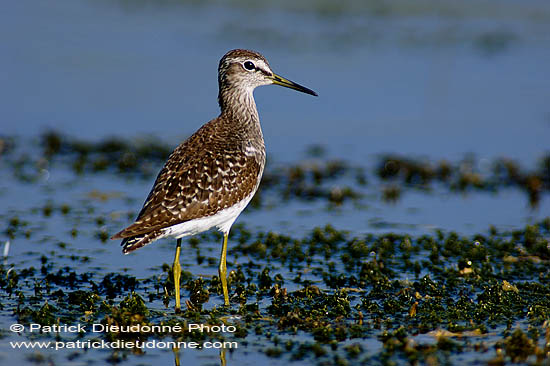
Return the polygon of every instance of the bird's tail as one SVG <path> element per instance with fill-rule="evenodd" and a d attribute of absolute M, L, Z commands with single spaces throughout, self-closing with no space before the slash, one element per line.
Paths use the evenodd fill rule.
<path fill-rule="evenodd" d="M 163 230 L 154 230 L 154 231 L 129 237 L 124 237 L 121 243 L 123 253 L 127 254 L 144 246 L 151 243 L 156 240 L 161 238 L 164 236 Z M 113 239 L 121 238 L 117 234 L 111 238 Z"/>

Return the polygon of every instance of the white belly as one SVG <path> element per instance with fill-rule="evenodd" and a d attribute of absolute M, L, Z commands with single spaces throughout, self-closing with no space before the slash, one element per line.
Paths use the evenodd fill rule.
<path fill-rule="evenodd" d="M 228 233 L 233 223 L 248 204 L 252 198 L 255 192 L 254 192 L 235 205 L 220 211 L 212 215 L 206 217 L 190 220 L 164 229 L 164 233 L 163 237 L 172 236 L 170 237 L 180 238 L 185 236 L 194 235 L 208 230 L 215 227 L 220 231 L 226 234 Z"/>

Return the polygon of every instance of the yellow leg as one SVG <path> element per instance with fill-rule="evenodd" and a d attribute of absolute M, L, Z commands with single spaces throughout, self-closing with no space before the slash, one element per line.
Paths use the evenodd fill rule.
<path fill-rule="evenodd" d="M 227 245 L 228 233 L 224 233 L 224 237 L 219 267 L 219 276 L 222 284 L 222 288 L 224 297 L 224 305 L 229 306 L 229 300 L 227 284 L 227 268 L 226 263 Z"/>
<path fill-rule="evenodd" d="M 174 358 L 175 362 L 175 366 L 180 366 L 179 352 L 179 348 L 175 347 L 172 349 L 174 354 L 175 360 Z"/>
<path fill-rule="evenodd" d="M 177 239 L 176 253 L 175 256 L 173 266 L 173 271 L 175 291 L 176 304 L 175 307 L 175 313 L 179 313 L 181 309 L 180 298 L 180 285 L 181 267 L 179 258 L 181 249 L 181 239 Z"/>
<path fill-rule="evenodd" d="M 226 349 L 224 348 L 223 347 L 220 351 L 220 365 L 222 366 L 226 366 Z"/>

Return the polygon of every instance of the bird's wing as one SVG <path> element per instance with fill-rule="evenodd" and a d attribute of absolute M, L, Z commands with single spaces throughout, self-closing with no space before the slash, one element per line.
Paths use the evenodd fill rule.
<path fill-rule="evenodd" d="M 222 140 L 215 143 L 211 141 L 202 141 L 205 137 L 213 135 L 196 133 L 175 149 L 159 174 L 151 191 L 141 211 L 133 224 L 113 236 L 112 239 L 128 238 L 134 236 L 151 232 L 197 218 L 212 215 L 223 209 L 227 208 L 249 196 L 257 188 L 258 180 L 262 172 L 263 166 L 257 157 L 245 154 L 240 146 L 231 147 Z M 206 145 L 210 147 L 208 149 L 200 148 Z"/>

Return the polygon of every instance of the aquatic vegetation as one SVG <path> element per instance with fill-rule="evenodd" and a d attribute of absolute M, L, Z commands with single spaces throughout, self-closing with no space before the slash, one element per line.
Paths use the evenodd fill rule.
<path fill-rule="evenodd" d="M 498 159 L 491 163 L 490 171 L 480 169 L 477 162 L 472 158 L 467 158 L 454 165 L 444 160 L 436 163 L 397 156 L 384 156 L 379 163 L 377 170 L 377 174 L 381 179 L 391 181 L 395 183 L 400 182 L 407 186 L 423 189 L 428 189 L 436 182 L 445 185 L 451 191 L 464 191 L 474 189 L 488 191 L 495 191 L 507 187 L 516 187 L 527 193 L 530 206 L 537 206 L 543 193 L 550 191 L 550 156 L 545 156 L 541 158 L 537 169 L 533 171 L 525 171 L 515 162 L 509 159 Z M 395 194 L 384 193 L 392 198 Z"/>
<path fill-rule="evenodd" d="M 38 192 L 28 207 L 12 208 L 1 214 L 3 242 L 10 240 L 10 248 L 0 267 L 0 314 L 28 328 L 34 323 L 47 330 L 60 325 L 88 327 L 87 331 L 2 333 L 10 340 L 17 336 L 25 340 L 138 342 L 238 342 L 239 348 L 285 362 L 298 361 L 310 364 L 348 364 L 453 363 L 456 359 L 480 360 L 493 364 L 513 362 L 544 363 L 550 353 L 550 217 L 508 229 L 495 226 L 471 235 L 434 229 L 418 233 L 403 231 L 342 230 L 335 225 L 313 226 L 300 233 L 259 229 L 247 221 L 234 224 L 228 255 L 230 308 L 216 307 L 222 297 L 221 281 L 215 273 L 220 233 L 208 232 L 185 240 L 183 250 L 182 297 L 187 300 L 180 315 L 172 311 L 174 286 L 170 264 L 152 263 L 145 257 L 122 257 L 116 243 L 107 241 L 108 234 L 134 213 L 119 208 L 132 205 L 131 199 L 90 184 L 76 195 L 66 187 L 104 176 L 117 177 L 124 185 L 154 177 L 154 169 L 120 162 L 128 153 L 156 168 L 168 147 L 155 151 L 154 145 L 112 140 L 95 143 L 78 142 L 51 132 L 41 139 L 39 154 L 19 148 L 17 139 L 10 139 L 2 153 L 2 172 L 19 184 Z M 352 205 L 381 199 L 395 202 L 412 190 L 430 192 L 436 185 L 451 193 L 473 190 L 490 193 L 504 188 L 529 191 L 528 186 L 538 187 L 538 200 L 547 192 L 550 173 L 547 157 L 535 171 L 526 171 L 509 160 L 496 160 L 487 171 L 478 169 L 474 161 L 433 163 L 393 156 L 382 158 L 374 176 L 367 167 L 353 166 L 348 162 L 326 159 L 317 147 L 307 160 L 288 166 L 269 165 L 254 214 L 275 205 L 324 202 L 329 213 Z M 101 353 L 103 360 L 123 363 L 144 353 L 139 347 Z M 45 185 L 40 170 L 46 168 L 54 173 L 62 169 L 70 178 L 57 187 Z M 388 184 L 383 197 L 372 195 L 373 182 Z M 76 348 L 70 357 L 86 359 L 86 351 Z M 30 358 L 47 361 L 51 355 L 28 353 Z M 155 250 L 166 250 L 161 241 Z"/>
<path fill-rule="evenodd" d="M 15 313 L 20 324 L 96 323 L 111 327 L 153 326 L 173 322 L 188 322 L 235 325 L 235 332 L 221 334 L 214 332 L 183 332 L 176 336 L 197 339 L 227 339 L 246 340 L 250 334 L 263 337 L 266 355 L 297 360 L 311 357 L 323 363 L 334 357 L 361 360 L 367 352 L 360 340 L 373 337 L 379 341 L 379 360 L 404 359 L 408 361 L 452 357 L 463 352 L 477 352 L 491 344 L 504 350 L 503 360 L 524 361 L 532 357 L 546 359 L 549 349 L 539 342 L 545 337 L 550 319 L 550 272 L 548 268 L 549 254 L 534 243 L 543 243 L 549 247 L 550 219 L 513 232 L 463 238 L 455 233 L 416 237 L 395 234 L 355 237 L 329 226 L 315 229 L 303 238 L 291 238 L 270 233 L 242 234 L 242 244 L 230 249 L 231 255 L 246 254 L 252 259 L 247 263 L 242 263 L 230 278 L 229 287 L 235 303 L 232 309 L 202 308 L 212 296 L 221 297 L 218 278 L 185 277 L 185 291 L 190 294 L 188 308 L 181 317 L 175 317 L 168 308 L 162 311 L 154 304 L 163 301 L 149 284 L 156 279 L 139 280 L 130 276 L 111 273 L 104 275 L 87 273 L 51 266 L 40 272 L 31 268 L 14 268 L 8 273 L 5 267 L 0 267 L 0 289 L 6 297 L 2 311 Z M 141 339 L 172 337 L 177 335 L 163 333 L 109 332 L 95 334 L 110 340 L 125 336 Z M 37 295 L 35 283 L 48 283 L 48 290 Z M 272 258 L 272 266 L 263 268 L 257 265 L 266 256 Z M 287 286 L 284 282 L 311 272 L 308 282 L 296 278 Z M 427 335 L 436 339 L 436 343 L 425 343 L 418 335 Z M 262 250 L 249 250 L 259 243 L 270 243 Z M 309 262 L 308 266 L 300 265 L 302 251 Z M 227 323 L 223 318 L 233 314 L 240 315 Z M 169 270 L 162 273 L 167 280 L 171 278 Z M 529 324 L 529 328 L 518 328 L 515 324 Z M 235 231 L 248 231 L 240 224 Z M 297 341 L 292 337 L 301 334 Z"/>

